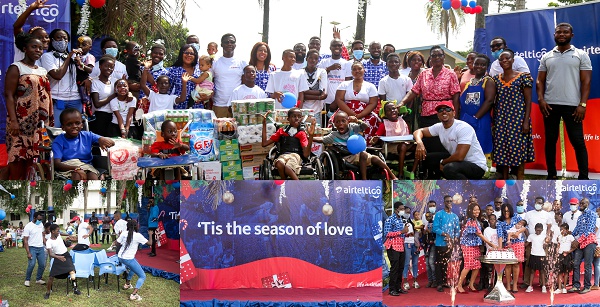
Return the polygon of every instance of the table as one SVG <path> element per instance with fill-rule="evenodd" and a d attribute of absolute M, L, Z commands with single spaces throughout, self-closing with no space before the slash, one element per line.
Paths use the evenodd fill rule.
<path fill-rule="evenodd" d="M 384 142 L 383 147 L 383 154 L 387 159 L 387 154 L 388 150 L 387 149 L 388 143 L 392 144 L 396 144 L 404 142 L 412 143 L 414 142 L 414 138 L 412 134 L 404 136 L 383 136 L 379 137 L 380 140 Z"/>
<path fill-rule="evenodd" d="M 513 260 L 504 259 L 500 260 L 485 259 L 487 258 L 483 257 L 481 259 L 481 263 L 493 264 L 496 272 L 496 283 L 494 287 L 484 296 L 484 302 L 495 304 L 514 304 L 515 298 L 505 287 L 502 281 L 503 272 L 506 266 L 509 265 L 518 263 L 517 259 Z"/>
<path fill-rule="evenodd" d="M 201 159 L 197 156 L 193 154 L 186 154 L 188 155 L 175 156 L 164 159 L 148 157 L 142 157 L 138 159 L 137 166 L 142 169 L 142 179 L 145 179 L 146 173 L 145 168 L 170 168 L 191 165 L 201 162 Z M 194 167 L 191 168 L 192 174 L 192 179 L 195 179 L 194 172 L 195 172 Z"/>

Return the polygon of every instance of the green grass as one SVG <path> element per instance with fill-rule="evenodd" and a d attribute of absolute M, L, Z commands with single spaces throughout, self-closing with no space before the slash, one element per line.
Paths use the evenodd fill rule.
<path fill-rule="evenodd" d="M 66 281 L 62 279 L 55 279 L 53 286 L 54 290 L 47 301 L 43 297 L 46 291 L 46 285 L 35 285 L 35 275 L 37 271 L 37 264 L 33 271 L 31 285 L 25 288 L 24 283 L 27 266 L 27 255 L 24 248 L 9 248 L 0 254 L 0 297 L 12 306 L 96 306 L 179 306 L 179 284 L 171 280 L 155 277 L 146 272 L 146 280 L 139 293 L 143 300 L 139 302 L 129 302 L 129 296 L 133 290 L 122 290 L 118 294 L 115 275 L 108 275 L 108 285 L 104 283 L 104 278 L 102 277 L 99 291 L 93 289 L 90 281 L 90 298 L 87 297 L 86 282 L 83 278 L 78 278 L 78 286 L 82 294 L 74 295 L 70 287 L 71 292 L 66 297 Z M 48 282 L 49 264 L 49 259 L 43 276 L 44 281 Z M 137 276 L 134 276 L 132 281 L 133 285 L 137 280 Z M 124 283 L 123 278 L 120 282 L 121 288 Z M 107 248 L 109 244 L 104 244 L 102 248 Z"/>

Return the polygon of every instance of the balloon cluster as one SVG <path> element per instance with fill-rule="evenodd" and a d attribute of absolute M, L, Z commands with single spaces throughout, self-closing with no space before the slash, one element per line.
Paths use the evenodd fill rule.
<path fill-rule="evenodd" d="M 506 185 L 511 186 L 515 184 L 516 184 L 516 180 L 512 179 L 507 179 L 509 180 L 496 180 L 495 183 L 496 187 L 501 189 L 502 188 Z"/>
<path fill-rule="evenodd" d="M 138 188 L 144 185 L 145 181 L 143 180 L 136 180 L 135 185 L 136 188 Z"/>
<path fill-rule="evenodd" d="M 180 183 L 179 180 L 166 180 L 165 183 L 168 184 L 172 185 L 174 188 L 178 188 L 180 187 Z"/>
<path fill-rule="evenodd" d="M 30 181 L 30 186 L 32 187 L 36 187 L 37 183 L 35 180 L 31 180 L 33 181 Z"/>
<path fill-rule="evenodd" d="M 30 213 L 32 206 L 31 204 L 27 204 L 29 205 L 27 206 L 25 211 L 27 212 L 25 213 Z"/>
<path fill-rule="evenodd" d="M 64 184 L 63 189 L 64 191 L 68 191 L 72 188 L 72 184 L 73 184 L 72 180 L 67 180 L 65 186 Z"/>
<path fill-rule="evenodd" d="M 472 0 L 441 0 L 442 2 L 441 1 L 442 8 L 446 10 L 455 9 L 455 10 L 460 9 L 465 13 L 468 14 L 475 14 L 482 13 L 483 9 L 480 5 L 477 5 L 476 1 Z"/>

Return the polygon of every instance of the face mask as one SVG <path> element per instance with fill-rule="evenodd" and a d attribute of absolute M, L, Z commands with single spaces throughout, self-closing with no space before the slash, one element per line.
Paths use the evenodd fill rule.
<path fill-rule="evenodd" d="M 364 51 L 362 50 L 354 50 L 353 53 L 354 59 L 358 60 L 362 59 L 363 55 L 364 55 Z"/>
<path fill-rule="evenodd" d="M 405 219 L 408 219 L 410 216 L 410 214 L 405 213 L 403 215 L 402 213 L 402 217 Z"/>
<path fill-rule="evenodd" d="M 35 224 L 37 225 L 41 225 L 42 224 L 41 220 L 36 220 Z"/>
<path fill-rule="evenodd" d="M 492 52 L 492 56 L 496 59 L 499 59 L 500 54 L 505 50 L 503 49 L 499 49 L 499 50 Z"/>
<path fill-rule="evenodd" d="M 114 57 L 116 57 L 118 53 L 118 48 L 106 48 L 105 50 L 105 54 L 110 55 Z"/>
<path fill-rule="evenodd" d="M 52 40 L 52 45 L 55 50 L 61 53 L 65 52 L 67 48 L 68 42 L 63 40 L 59 40 L 59 41 Z"/>
<path fill-rule="evenodd" d="M 519 206 L 515 207 L 517 208 L 517 213 L 523 213 L 524 211 L 524 206 Z"/>
<path fill-rule="evenodd" d="M 74 227 L 77 227 L 78 225 L 78 223 L 74 223 Z"/>
<path fill-rule="evenodd" d="M 542 209 L 542 205 L 540 204 L 535 204 L 535 208 L 538 212 L 539 211 Z"/>
<path fill-rule="evenodd" d="M 199 53 L 200 45 L 197 43 L 194 43 L 190 44 L 190 45 L 195 48 L 198 53 Z"/>
<path fill-rule="evenodd" d="M 435 214 L 436 210 L 436 208 L 434 207 L 429 207 L 428 209 L 430 213 Z"/>
<path fill-rule="evenodd" d="M 575 211 L 579 208 L 578 207 L 577 205 L 570 205 L 570 210 L 574 212 Z"/>
<path fill-rule="evenodd" d="M 157 71 L 162 69 L 164 64 L 164 61 L 162 61 L 157 64 L 152 66 L 152 71 Z"/>

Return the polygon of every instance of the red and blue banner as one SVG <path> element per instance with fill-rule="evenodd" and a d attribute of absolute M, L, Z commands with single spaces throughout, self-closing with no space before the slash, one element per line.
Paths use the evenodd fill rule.
<path fill-rule="evenodd" d="M 153 186 L 153 192 L 154 202 L 158 207 L 160 212 L 165 212 L 159 216 L 159 222 L 163 223 L 164 229 L 167 239 L 165 246 L 171 250 L 179 250 L 179 241 L 180 237 L 179 228 L 179 219 L 178 217 L 180 209 L 179 198 L 180 200 L 180 191 L 178 186 L 173 184 L 169 184 L 163 181 L 158 181 L 157 185 Z M 148 236 L 148 208 L 147 210 L 148 201 L 148 197 L 143 197 L 141 205 L 138 209 L 140 227 L 139 231 L 146 237 Z M 131 191 L 134 193 L 138 191 Z"/>
<path fill-rule="evenodd" d="M 186 252 L 181 255 L 181 271 L 182 289 L 286 288 L 344 288 L 381 286 L 382 245 L 381 238 L 383 212 L 382 195 L 382 183 L 378 181 L 287 181 L 280 185 L 273 181 L 183 181 L 181 187 L 181 238 Z"/>

